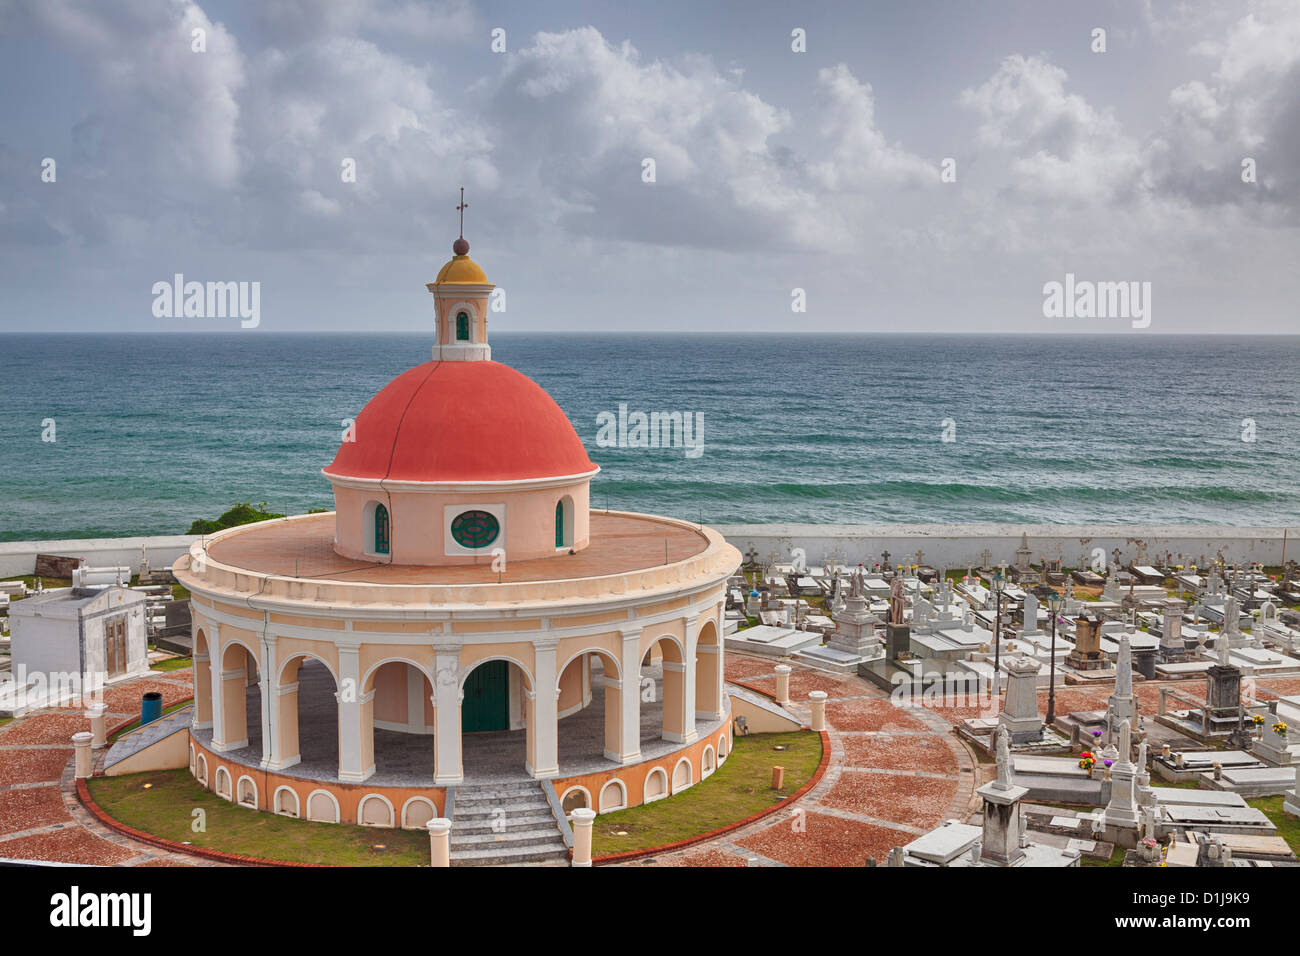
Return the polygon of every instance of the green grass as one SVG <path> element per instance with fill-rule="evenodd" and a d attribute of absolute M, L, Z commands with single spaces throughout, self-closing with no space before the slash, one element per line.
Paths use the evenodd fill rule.
<path fill-rule="evenodd" d="M 70 579 L 42 577 L 42 586 L 48 590 L 58 588 L 70 587 L 72 583 Z M 36 585 L 36 575 L 15 575 L 13 576 L 3 576 L 3 580 L 22 580 L 26 585 L 28 594 L 23 597 L 31 595 Z M 23 599 L 14 595 L 10 595 L 11 602 Z"/>
<path fill-rule="evenodd" d="M 429 846 L 427 833 L 298 820 L 237 806 L 198 785 L 185 769 L 111 777 L 90 778 L 87 783 L 94 800 L 114 818 L 133 827 L 167 839 L 209 849 L 268 859 L 348 866 L 416 866 L 429 864 Z M 198 834 L 191 829 L 194 809 L 204 810 L 206 831 Z M 386 850 L 373 849 L 376 844 L 385 844 Z"/>
<path fill-rule="evenodd" d="M 665 845 L 703 834 L 755 814 L 792 794 L 811 778 L 823 756 L 820 735 L 809 730 L 785 733 L 736 736 L 732 753 L 713 774 L 676 796 L 624 810 L 600 815 L 594 824 L 593 855 L 598 856 Z M 785 767 L 784 787 L 780 790 L 770 789 L 772 766 Z M 783 752 L 772 749 L 779 745 L 787 747 Z"/>
<path fill-rule="evenodd" d="M 1249 806 L 1254 807 L 1264 812 L 1277 829 L 1277 835 L 1282 837 L 1296 854 L 1300 857 L 1300 820 L 1287 814 L 1283 810 L 1284 795 L 1276 795 L 1247 801 Z"/>
<path fill-rule="evenodd" d="M 1081 867 L 1121 867 L 1125 856 L 1125 851 L 1122 847 L 1116 846 L 1113 851 L 1109 859 L 1104 861 L 1087 857 L 1083 857 L 1080 862 Z"/>
<path fill-rule="evenodd" d="M 151 670 L 163 672 L 169 672 L 189 668 L 192 664 L 192 657 L 175 657 L 159 661 L 151 666 Z"/>
<path fill-rule="evenodd" d="M 121 730 L 113 734 L 108 738 L 110 743 L 114 742 L 123 735 L 137 729 L 140 725 L 139 717 Z M 174 712 L 184 707 L 190 706 L 192 701 L 186 700 L 168 706 L 162 710 L 162 715 L 166 715 Z"/>

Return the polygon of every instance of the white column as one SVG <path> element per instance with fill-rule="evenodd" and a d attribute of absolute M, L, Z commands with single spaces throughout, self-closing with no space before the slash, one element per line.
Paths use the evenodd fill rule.
<path fill-rule="evenodd" d="M 365 757 L 366 749 L 363 739 L 363 708 L 369 699 L 369 695 L 363 695 L 360 684 L 359 659 L 359 643 L 336 643 L 339 662 L 339 688 L 336 692 L 338 708 L 339 781 L 349 783 L 363 782 L 374 773 L 373 762 L 368 762 Z"/>
<path fill-rule="evenodd" d="M 261 714 L 262 755 L 260 765 L 264 769 L 279 768 L 280 760 L 277 726 L 278 720 L 278 697 L 275 672 L 276 646 L 277 636 L 264 630 L 261 641 L 261 657 L 259 663 L 259 682 Z"/>
<path fill-rule="evenodd" d="M 781 664 L 777 664 L 774 669 L 776 674 L 776 693 L 775 698 L 777 703 L 784 706 L 790 704 L 789 693 L 790 676 L 792 669 L 789 665 Z"/>
<path fill-rule="evenodd" d="M 208 622 L 209 675 L 211 690 L 211 717 L 212 743 L 214 747 L 224 739 L 224 713 L 221 672 L 222 651 L 219 638 L 220 628 L 216 622 Z"/>
<path fill-rule="evenodd" d="M 434 672 L 436 677 L 433 700 L 435 708 L 435 785 L 460 784 L 463 779 L 461 753 L 460 646 L 448 647 L 436 647 Z"/>
<path fill-rule="evenodd" d="M 682 731 L 682 742 L 691 742 L 699 736 L 696 727 L 696 689 L 698 630 L 699 616 L 695 615 L 685 619 L 683 631 L 684 644 L 686 651 L 684 658 L 685 668 L 683 673 L 682 690 L 684 701 L 684 713 Z"/>
<path fill-rule="evenodd" d="M 574 837 L 573 855 L 571 865 L 575 867 L 592 867 L 592 844 L 593 826 L 596 812 L 588 808 L 578 808 L 573 811 L 571 818 Z"/>
<path fill-rule="evenodd" d="M 106 729 L 105 724 L 106 704 L 96 703 L 88 706 L 87 713 L 91 724 L 92 742 L 93 749 L 103 749 L 106 745 Z"/>
<path fill-rule="evenodd" d="M 641 656 L 639 644 L 643 628 L 637 625 L 622 629 L 623 642 L 620 663 L 621 691 L 620 695 L 621 719 L 621 761 L 625 764 L 640 761 L 640 666 Z"/>
<path fill-rule="evenodd" d="M 72 735 L 75 753 L 75 777 L 78 779 L 90 777 L 92 772 L 92 743 L 93 735 L 85 730 Z"/>
<path fill-rule="evenodd" d="M 821 732 L 826 730 L 825 719 L 825 705 L 828 695 L 825 691 L 814 690 L 809 693 L 811 712 L 811 730 Z"/>
<path fill-rule="evenodd" d="M 555 641 L 535 642 L 534 691 L 535 695 L 532 732 L 535 751 L 532 765 L 527 768 L 530 774 L 537 779 L 558 776 L 558 702 L 559 694 L 557 666 L 557 650 Z"/>
<path fill-rule="evenodd" d="M 450 832 L 452 825 L 452 820 L 445 818 L 435 818 L 428 821 L 426 825 L 430 838 L 431 867 L 450 867 Z"/>

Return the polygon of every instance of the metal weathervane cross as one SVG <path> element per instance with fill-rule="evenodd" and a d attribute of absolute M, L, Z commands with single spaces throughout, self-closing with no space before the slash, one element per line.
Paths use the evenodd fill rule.
<path fill-rule="evenodd" d="M 460 238 L 463 238 L 463 223 L 464 211 L 468 205 L 464 200 L 464 187 L 460 187 L 460 204 L 456 207 L 460 214 Z"/>

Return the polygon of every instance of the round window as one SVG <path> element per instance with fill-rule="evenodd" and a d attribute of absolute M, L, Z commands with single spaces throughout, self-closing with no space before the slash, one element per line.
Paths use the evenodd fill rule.
<path fill-rule="evenodd" d="M 484 511 L 475 510 L 462 513 L 451 522 L 451 533 L 456 542 L 466 548 L 482 548 L 492 543 L 499 535 L 499 524 L 496 516 Z"/>

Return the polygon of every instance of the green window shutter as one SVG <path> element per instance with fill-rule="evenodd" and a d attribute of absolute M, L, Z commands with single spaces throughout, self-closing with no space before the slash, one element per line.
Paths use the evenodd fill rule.
<path fill-rule="evenodd" d="M 379 554 L 388 554 L 390 550 L 390 526 L 388 509 L 382 504 L 378 504 L 375 509 L 374 519 L 375 523 L 375 552 Z"/>
<path fill-rule="evenodd" d="M 470 338 L 469 325 L 469 317 L 467 313 L 463 312 L 459 312 L 456 317 L 456 337 L 458 341 L 468 341 Z"/>
<path fill-rule="evenodd" d="M 558 548 L 564 547 L 565 543 L 564 534 L 564 504 L 562 500 L 557 503 L 555 513 L 555 546 Z"/>

